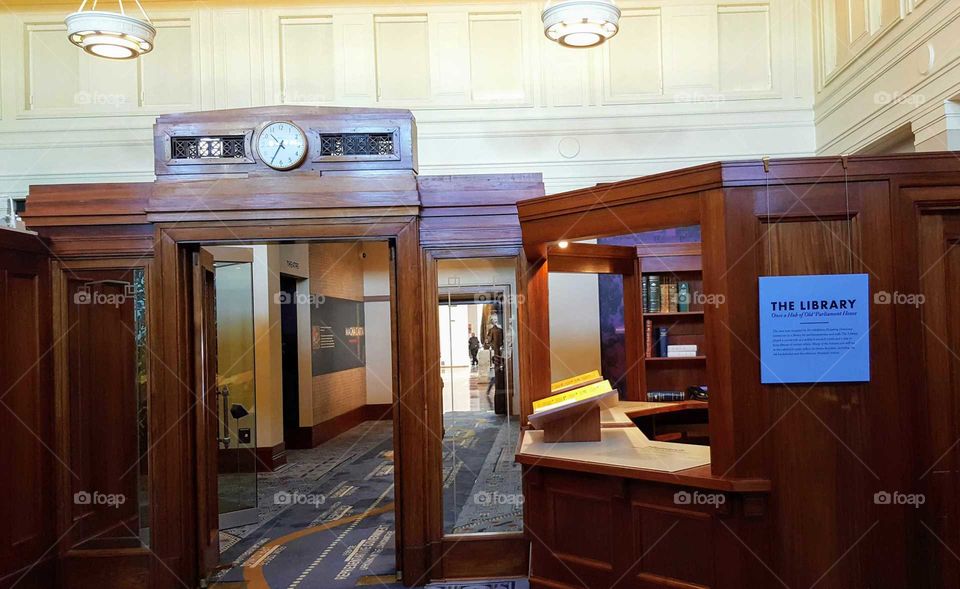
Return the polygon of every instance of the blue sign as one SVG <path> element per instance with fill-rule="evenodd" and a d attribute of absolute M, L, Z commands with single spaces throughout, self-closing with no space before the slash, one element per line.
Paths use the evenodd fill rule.
<path fill-rule="evenodd" d="M 829 275 L 759 277 L 761 383 L 765 384 L 798 383 L 865 382 L 870 380 L 869 309 L 869 280 L 867 274 Z"/>

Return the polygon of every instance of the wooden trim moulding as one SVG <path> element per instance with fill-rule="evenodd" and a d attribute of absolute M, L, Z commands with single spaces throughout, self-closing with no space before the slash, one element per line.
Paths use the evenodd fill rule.
<path fill-rule="evenodd" d="M 389 421 L 393 419 L 393 404 L 369 404 L 359 406 L 342 414 L 310 426 L 302 426 L 291 432 L 289 430 L 286 435 L 289 449 L 311 449 L 342 434 L 367 421 Z"/>

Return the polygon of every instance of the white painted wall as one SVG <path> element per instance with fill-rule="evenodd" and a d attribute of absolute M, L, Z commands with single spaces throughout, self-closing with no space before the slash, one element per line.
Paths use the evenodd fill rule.
<path fill-rule="evenodd" d="M 741 2 L 708 0 L 622 0 L 622 32 L 606 46 L 587 50 L 564 49 L 545 39 L 539 17 L 542 1 L 422 2 L 239 3 L 235 5 L 184 3 L 173 0 L 147 3 L 158 28 L 157 48 L 138 62 L 111 62 L 88 57 L 66 41 L 61 20 L 72 7 L 33 7 L 22 1 L 0 7 L 0 194 L 25 194 L 29 184 L 153 179 L 151 126 L 159 113 L 279 104 L 412 107 L 419 124 L 421 174 L 543 171 L 549 193 L 718 159 L 806 155 L 814 152 L 811 9 L 805 0 Z"/>
<path fill-rule="evenodd" d="M 960 4 L 955 0 L 870 0 L 858 2 L 843 0 L 816 0 L 813 5 L 816 36 L 816 128 L 818 152 L 828 154 L 906 150 L 902 138 L 904 129 L 913 135 L 912 142 L 916 151 L 960 149 L 960 110 L 954 100 L 960 98 Z"/>
<path fill-rule="evenodd" d="M 390 300 L 367 300 L 364 304 L 365 326 L 367 404 L 389 404 L 393 402 L 393 369 Z M 386 242 L 368 242 L 363 244 L 363 250 L 366 255 L 363 261 L 364 281 L 364 297 L 386 297 L 390 295 L 390 270 L 389 247 Z"/>
<path fill-rule="evenodd" d="M 272 447 L 283 442 L 282 367 L 282 345 L 280 323 L 280 306 L 276 303 L 280 287 L 279 277 L 280 265 L 279 245 L 255 245 L 249 247 L 253 250 L 254 322 L 257 406 L 257 443 L 259 447 Z"/>
<path fill-rule="evenodd" d="M 549 297 L 549 318 L 551 361 L 551 381 L 553 382 L 601 368 L 598 277 L 594 274 L 550 273 L 548 281 Z"/>

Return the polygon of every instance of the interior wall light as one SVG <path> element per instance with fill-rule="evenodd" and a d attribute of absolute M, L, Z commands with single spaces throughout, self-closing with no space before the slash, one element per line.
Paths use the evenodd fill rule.
<path fill-rule="evenodd" d="M 550 39 L 568 47 L 583 48 L 598 46 L 618 34 L 621 12 L 613 0 L 562 0 L 557 2 L 548 2 L 541 15 L 546 36 Z"/>
<path fill-rule="evenodd" d="M 557 245 L 561 249 L 567 249 L 569 246 L 569 242 L 566 240 L 560 240 Z"/>
<path fill-rule="evenodd" d="M 69 41 L 93 56 L 119 60 L 136 58 L 153 50 L 156 31 L 139 0 L 134 0 L 142 15 L 142 19 L 127 15 L 122 0 L 118 0 L 119 12 L 97 10 L 97 0 L 93 1 L 87 10 L 87 0 L 83 0 L 78 10 L 65 18 Z"/>

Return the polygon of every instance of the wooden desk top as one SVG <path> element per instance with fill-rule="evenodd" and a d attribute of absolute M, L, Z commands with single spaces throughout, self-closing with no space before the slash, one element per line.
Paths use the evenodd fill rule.
<path fill-rule="evenodd" d="M 543 432 L 538 430 L 522 430 L 516 458 L 517 462 L 525 465 L 560 469 L 728 492 L 766 492 L 771 490 L 770 480 L 761 479 L 733 479 L 714 475 L 710 468 L 710 448 L 705 446 L 649 441 L 637 427 L 620 427 L 607 425 L 601 430 L 601 442 L 565 443 L 543 443 Z M 644 408 L 632 407 L 636 411 Z"/>
<path fill-rule="evenodd" d="M 621 401 L 618 406 L 628 417 L 633 418 L 664 413 L 675 412 L 696 409 L 709 409 L 709 403 L 704 401 L 691 401 L 671 402 L 653 402 Z"/>
<path fill-rule="evenodd" d="M 621 406 L 615 406 L 613 407 L 601 408 L 600 412 L 601 428 L 633 428 L 635 425 L 632 420 L 625 412 Z"/>

